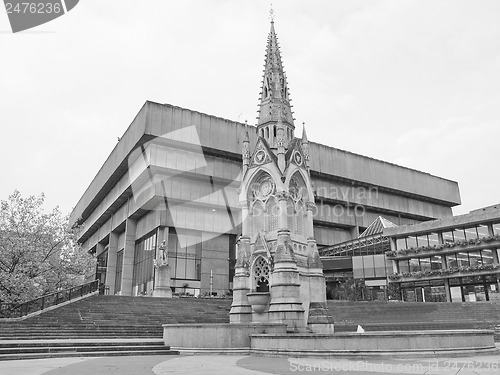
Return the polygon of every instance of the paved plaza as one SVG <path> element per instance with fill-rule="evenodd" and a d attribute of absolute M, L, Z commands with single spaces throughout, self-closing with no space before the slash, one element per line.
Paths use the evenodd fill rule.
<path fill-rule="evenodd" d="M 169 374 L 190 375 L 214 374 L 221 375 L 282 374 L 394 374 L 445 374 L 449 375 L 484 374 L 498 374 L 500 370 L 500 353 L 495 354 L 460 357 L 437 356 L 433 358 L 392 359 L 383 357 L 371 358 L 337 358 L 329 359 L 270 357 L 223 355 L 188 355 L 168 356 L 86 357 L 6 361 L 0 363 L 0 374 L 5 375 L 88 375 L 103 374 L 138 375 L 165 375 Z"/>

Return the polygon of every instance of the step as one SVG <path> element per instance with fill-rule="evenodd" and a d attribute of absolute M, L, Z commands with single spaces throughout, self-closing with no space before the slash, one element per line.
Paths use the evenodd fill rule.
<path fill-rule="evenodd" d="M 173 350 L 148 350 L 144 351 L 138 350 L 130 350 L 128 351 L 115 351 L 93 352 L 69 352 L 47 353 L 39 353 L 17 354 L 0 354 L 0 361 L 11 360 L 41 359 L 48 358 L 84 357 L 93 357 L 116 356 L 135 356 L 158 355 L 178 355 L 180 352 Z"/>
<path fill-rule="evenodd" d="M 170 348 L 165 346 L 155 345 L 119 345 L 111 346 L 105 345 L 107 346 L 58 346 L 54 347 L 50 346 L 30 347 L 22 347 L 4 348 L 0 349 L 0 355 L 4 354 L 43 353 L 73 352 L 77 352 L 81 353 L 88 352 L 97 352 L 120 351 L 128 351 L 132 350 L 139 351 L 162 350 L 168 351 Z"/>
<path fill-rule="evenodd" d="M 101 339 L 97 340 L 89 339 L 56 339 L 52 340 L 48 339 L 28 340 L 12 340 L 8 342 L 0 341 L 0 349 L 8 347 L 63 347 L 68 346 L 70 343 L 72 347 L 84 347 L 93 346 L 97 347 L 102 346 L 145 346 L 160 345 L 166 348 L 169 348 L 164 343 L 163 339 L 139 339 L 134 338 L 130 339 Z"/>

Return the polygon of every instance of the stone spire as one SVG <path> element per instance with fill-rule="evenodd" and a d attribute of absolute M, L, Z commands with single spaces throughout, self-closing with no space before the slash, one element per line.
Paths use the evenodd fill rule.
<path fill-rule="evenodd" d="M 248 124 L 246 120 L 245 121 L 245 128 L 243 137 L 242 142 L 242 149 L 243 169 L 243 175 L 245 174 L 248 168 L 250 160 L 250 152 L 249 141 Z"/>
<path fill-rule="evenodd" d="M 284 145 L 287 146 L 293 137 L 294 125 L 290 102 L 287 80 L 285 75 L 278 42 L 274 27 L 274 20 L 271 20 L 271 28 L 267 43 L 261 94 L 259 108 L 259 112 L 257 128 L 259 135 L 263 137 L 274 150 L 278 147 L 278 123 L 281 118 L 284 134 Z"/>
<path fill-rule="evenodd" d="M 303 121 L 302 145 L 302 148 L 305 161 L 306 168 L 309 170 L 310 165 L 309 144 L 306 132 L 305 124 Z"/>

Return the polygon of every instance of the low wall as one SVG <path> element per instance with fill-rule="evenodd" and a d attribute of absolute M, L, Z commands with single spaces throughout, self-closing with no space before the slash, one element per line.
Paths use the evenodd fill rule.
<path fill-rule="evenodd" d="M 257 354 L 307 356 L 362 355 L 405 354 L 409 353 L 442 352 L 471 352 L 496 351 L 492 330 L 455 330 L 437 331 L 412 331 L 389 332 L 351 333 L 341 333 L 330 335 L 287 334 L 283 335 L 257 334 L 251 335 L 251 352 Z"/>
<path fill-rule="evenodd" d="M 284 335 L 286 332 L 286 324 L 268 324 L 264 323 L 256 324 L 228 323 L 221 324 L 163 324 L 163 339 L 166 345 L 172 348 L 189 349 L 219 349 L 223 350 L 239 348 L 250 349 L 250 335 L 257 334 L 273 334 Z"/>

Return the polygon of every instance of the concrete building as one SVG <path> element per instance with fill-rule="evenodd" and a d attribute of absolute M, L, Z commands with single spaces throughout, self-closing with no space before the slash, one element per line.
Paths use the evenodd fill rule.
<path fill-rule="evenodd" d="M 165 243 L 171 275 L 171 287 L 175 293 L 216 293 L 220 295 L 232 290 L 237 236 L 242 232 L 242 216 L 238 193 L 242 178 L 242 139 L 247 128 L 250 149 L 255 149 L 259 136 L 266 138 L 272 146 L 276 140 L 275 127 L 251 126 L 175 106 L 147 101 L 123 135 L 73 210 L 70 221 L 81 225 L 79 240 L 85 250 L 95 254 L 99 262 L 96 275 L 106 286 L 109 294 L 136 295 L 151 294 L 155 286 L 155 261 L 158 257 L 160 244 Z M 432 175 L 309 141 L 309 170 L 314 199 L 313 229 L 318 248 L 356 238 L 380 215 L 398 225 L 452 217 L 452 207 L 460 204 L 458 183 Z M 294 126 L 285 126 L 286 138 L 295 142 Z M 264 119 L 269 108 L 264 105 L 259 118 Z M 325 124 L 313 124 L 309 126 L 325 126 L 329 121 L 325 118 Z M 282 94 L 288 101 L 288 93 L 285 89 Z M 263 94 L 270 87 L 263 85 Z M 282 114 L 291 119 L 292 113 Z"/>
<path fill-rule="evenodd" d="M 500 301 L 500 261 L 500 206 L 493 206 L 487 208 L 476 210 L 468 214 L 410 225 L 397 226 L 381 218 L 377 219 L 372 227 L 372 233 L 364 234 L 357 239 L 341 243 L 321 250 L 328 288 L 327 296 L 334 299 L 383 300 L 390 299 L 414 302 L 455 302 Z"/>

